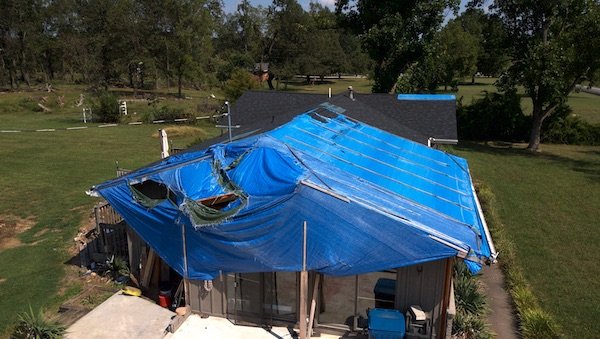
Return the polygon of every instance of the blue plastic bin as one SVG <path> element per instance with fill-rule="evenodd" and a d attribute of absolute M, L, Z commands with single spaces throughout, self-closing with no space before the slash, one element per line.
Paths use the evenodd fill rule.
<path fill-rule="evenodd" d="M 369 339 L 404 339 L 405 333 L 405 319 L 403 314 L 399 310 L 385 309 L 370 309 L 368 315 L 369 335 Z"/>

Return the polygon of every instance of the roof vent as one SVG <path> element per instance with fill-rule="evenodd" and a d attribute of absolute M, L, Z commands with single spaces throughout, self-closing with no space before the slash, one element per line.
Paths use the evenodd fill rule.
<path fill-rule="evenodd" d="M 349 98 L 353 101 L 355 100 L 354 98 L 354 94 L 353 87 L 351 86 L 348 87 L 349 94 Z"/>

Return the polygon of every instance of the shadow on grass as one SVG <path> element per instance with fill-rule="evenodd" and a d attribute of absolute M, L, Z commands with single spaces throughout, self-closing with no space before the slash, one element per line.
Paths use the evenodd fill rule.
<path fill-rule="evenodd" d="M 546 152 L 538 152 L 540 153 L 531 152 L 519 145 L 517 146 L 508 142 L 489 142 L 481 143 L 464 141 L 452 148 L 463 152 L 474 152 L 488 154 L 497 156 L 518 157 L 523 157 L 531 159 L 539 159 L 553 162 L 558 165 L 566 167 L 574 171 L 582 173 L 590 180 L 600 183 L 600 150 L 579 150 L 580 153 L 585 154 L 586 160 L 579 160 L 568 157 Z"/>

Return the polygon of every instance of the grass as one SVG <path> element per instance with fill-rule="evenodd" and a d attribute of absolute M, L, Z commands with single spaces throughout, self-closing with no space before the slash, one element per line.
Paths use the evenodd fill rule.
<path fill-rule="evenodd" d="M 32 217 L 35 221 L 34 226 L 17 236 L 23 245 L 8 249 L 0 249 L 0 334 L 6 334 L 7 327 L 14 323 L 19 312 L 26 311 L 29 304 L 36 310 L 43 306 L 54 309 L 71 294 L 68 287 L 61 286 L 66 271 L 65 264 L 71 259 L 68 250 L 78 229 L 88 218 L 95 200 L 83 193 L 93 185 L 115 176 L 115 160 L 123 168 L 135 168 L 160 158 L 159 143 L 153 135 L 159 127 L 155 125 L 142 125 L 53 132 L 1 133 L 2 147 L 0 151 L 0 186 L 2 190 L 0 197 L 0 220 Z M 47 95 L 43 92 L 0 93 L 0 129 L 18 129 L 63 128 L 83 125 L 79 120 L 79 110 L 71 102 L 62 109 L 53 106 L 52 113 L 35 112 L 28 108 L 28 98 Z M 209 137 L 216 134 L 216 130 L 208 125 L 195 125 L 201 128 L 197 133 L 188 129 L 171 139 L 175 147 L 184 147 L 199 137 Z M 61 92 L 74 100 L 83 88 L 76 86 L 61 86 Z M 197 102 L 185 99 L 184 103 L 190 108 Z M 165 103 L 183 104 L 172 99 L 167 99 Z M 207 95 L 202 92 L 195 92 L 196 96 Z M 89 124 L 92 128 L 98 124 Z"/>
<path fill-rule="evenodd" d="M 568 103 L 573 110 L 573 114 L 578 116 L 589 123 L 596 124 L 600 123 L 600 96 L 582 92 L 572 92 L 568 98 Z M 460 85 L 457 92 L 452 92 L 459 100 L 462 96 L 462 103 L 469 106 L 473 101 L 483 97 L 486 91 L 491 93 L 498 91 L 494 85 L 496 78 L 476 78 L 475 84 L 471 84 L 470 80 Z M 527 115 L 531 114 L 532 106 L 530 97 L 524 96 L 521 101 L 522 110 Z M 440 88 L 439 92 L 445 92 Z"/>
<path fill-rule="evenodd" d="M 542 145 L 543 154 L 532 154 L 524 150 L 524 145 L 508 147 L 480 144 L 465 144 L 453 148 L 452 152 L 466 158 L 469 162 L 473 175 L 491 188 L 497 198 L 497 211 L 508 235 L 515 246 L 515 265 L 521 268 L 524 280 L 531 289 L 542 310 L 549 313 L 562 329 L 568 331 L 569 337 L 578 338 L 596 337 L 600 330 L 600 294 L 600 282 L 597 278 L 600 273 L 600 252 L 596 251 L 600 240 L 600 233 L 596 226 L 600 217 L 600 147 Z M 541 318 L 538 313 L 532 312 L 531 317 Z"/>
<path fill-rule="evenodd" d="M 363 77 L 354 77 L 350 76 L 348 77 L 343 77 L 342 79 L 326 78 L 323 83 L 318 82 L 318 81 L 313 84 L 307 84 L 305 78 L 298 78 L 288 81 L 287 88 L 283 82 L 279 85 L 279 89 L 282 90 L 307 93 L 322 94 L 327 94 L 330 87 L 333 95 L 347 91 L 349 86 L 353 86 L 354 90 L 359 93 L 371 93 L 372 81 Z M 268 89 L 266 82 L 262 84 L 262 89 Z"/>

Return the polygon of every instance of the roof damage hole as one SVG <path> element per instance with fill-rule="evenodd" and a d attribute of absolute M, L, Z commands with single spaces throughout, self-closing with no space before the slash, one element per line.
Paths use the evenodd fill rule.
<path fill-rule="evenodd" d="M 168 198 L 169 191 L 166 185 L 162 183 L 157 182 L 153 180 L 146 180 L 146 181 L 139 183 L 131 185 L 134 188 L 140 193 L 144 195 L 145 197 L 156 200 L 163 200 Z"/>
<path fill-rule="evenodd" d="M 326 123 L 327 121 L 325 119 L 314 112 L 312 112 L 308 114 L 310 117 L 322 123 Z"/>
<path fill-rule="evenodd" d="M 238 197 L 235 193 L 231 193 L 221 195 L 198 200 L 199 203 L 205 206 L 212 208 L 216 210 L 221 210 L 228 206 L 231 202 L 235 201 Z"/>
<path fill-rule="evenodd" d="M 175 194 L 164 184 L 153 180 L 147 180 L 143 182 L 130 185 L 131 190 L 136 201 L 137 201 L 143 206 L 147 208 L 153 208 L 159 204 L 163 201 L 167 199 L 177 206 L 177 198 Z"/>
<path fill-rule="evenodd" d="M 322 117 L 331 118 L 329 119 L 337 118 L 338 116 L 338 114 L 327 109 L 323 108 L 318 108 L 315 112 L 322 116 Z"/>

